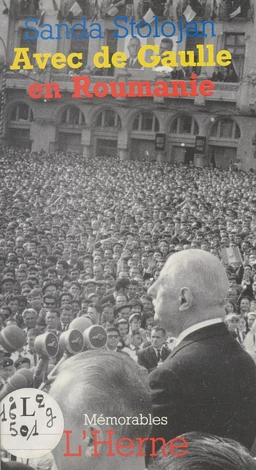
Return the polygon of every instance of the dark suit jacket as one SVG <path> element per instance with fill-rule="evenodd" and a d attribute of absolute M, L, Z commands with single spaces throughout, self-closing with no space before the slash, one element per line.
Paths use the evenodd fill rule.
<path fill-rule="evenodd" d="M 1 460 L 1 470 L 33 470 L 33 468 L 32 467 L 19 462 L 5 462 Z"/>
<path fill-rule="evenodd" d="M 138 60 L 137 58 L 133 65 L 131 62 L 132 62 L 132 59 L 128 58 L 127 61 L 126 66 L 127 68 L 140 69 L 142 68 L 142 66 Z"/>
<path fill-rule="evenodd" d="M 165 362 L 148 376 L 152 392 L 154 416 L 168 416 L 168 426 L 155 426 L 152 431 L 153 437 L 164 437 L 167 441 L 186 432 L 193 431 L 200 431 L 237 440 L 248 448 L 252 446 L 256 433 L 256 368 L 252 359 L 239 344 L 229 333 L 225 325 L 220 323 L 196 331 L 187 336 L 172 352 Z"/>
<path fill-rule="evenodd" d="M 138 351 L 138 364 L 144 367 L 150 372 L 156 368 L 158 364 L 157 356 L 155 351 L 152 345 L 151 345 L 140 351 Z M 163 347 L 161 355 L 162 362 L 163 361 L 169 356 L 170 352 L 167 348 Z"/>

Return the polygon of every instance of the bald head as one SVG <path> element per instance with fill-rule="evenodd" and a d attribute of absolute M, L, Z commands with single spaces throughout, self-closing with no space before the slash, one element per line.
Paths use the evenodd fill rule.
<path fill-rule="evenodd" d="M 205 251 L 196 249 L 182 251 L 170 256 L 162 270 L 159 277 L 149 290 L 149 294 L 155 298 L 156 314 L 160 321 L 167 330 L 177 334 L 177 330 L 181 331 L 189 326 L 208 319 L 212 319 L 220 316 L 224 317 L 224 306 L 228 289 L 228 279 L 224 268 L 220 261 L 214 256 Z"/>
<path fill-rule="evenodd" d="M 193 294 L 195 300 L 198 305 L 202 303 L 206 307 L 211 306 L 224 305 L 229 287 L 228 284 L 228 279 L 224 267 L 218 258 L 205 251 L 197 249 L 193 250 L 188 250 L 179 252 L 169 257 L 160 275 L 160 278 L 163 273 L 163 281 L 166 286 L 169 280 L 171 279 L 175 281 L 175 288 L 178 289 L 185 286 L 190 288 Z"/>

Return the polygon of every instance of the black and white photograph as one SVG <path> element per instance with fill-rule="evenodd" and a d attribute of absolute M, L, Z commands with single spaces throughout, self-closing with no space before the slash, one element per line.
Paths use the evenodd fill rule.
<path fill-rule="evenodd" d="M 1 470 L 256 470 L 256 43 L 256 0 L 0 0 L 0 417 Z"/>

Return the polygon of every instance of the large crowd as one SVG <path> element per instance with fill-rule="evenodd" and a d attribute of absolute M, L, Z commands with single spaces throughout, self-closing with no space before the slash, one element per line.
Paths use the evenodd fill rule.
<path fill-rule="evenodd" d="M 121 162 L 115 159 L 103 158 L 88 160 L 71 153 L 45 154 L 5 148 L 1 153 L 0 234 L 0 320 L 2 328 L 14 323 L 27 332 L 28 340 L 25 350 L 18 353 L 19 363 L 24 355 L 33 366 L 33 338 L 45 331 L 63 332 L 75 317 L 89 315 L 94 323 L 116 328 L 119 339 L 118 347 L 129 347 L 133 331 L 139 332 L 141 339 L 134 340 L 137 348 L 150 343 L 150 331 L 154 325 L 154 306 L 146 291 L 157 277 L 167 258 L 173 253 L 191 248 L 205 250 L 222 259 L 225 264 L 230 284 L 226 307 L 227 325 L 239 341 L 243 342 L 256 317 L 256 178 L 253 173 L 203 169 L 181 165 L 153 164 L 137 161 Z M 241 256 L 227 261 L 225 249 L 238 247 Z M 170 348 L 172 339 L 168 338 Z M 5 379 L 7 374 L 0 373 Z M 117 347 L 110 344 L 110 349 Z"/>
<path fill-rule="evenodd" d="M 151 344 L 157 349 L 159 344 L 170 351 L 176 344 L 171 332 L 165 332 L 154 318 L 154 305 L 147 291 L 157 278 L 168 257 L 179 251 L 193 248 L 207 251 L 220 259 L 225 266 L 229 281 L 225 321 L 231 333 L 255 359 L 256 353 L 256 251 L 256 178 L 253 172 L 247 173 L 230 168 L 228 172 L 220 169 L 198 168 L 193 166 L 152 163 L 141 161 L 122 161 L 112 158 L 87 159 L 72 153 L 57 153 L 33 152 L 4 147 L 0 154 L 0 319 L 1 329 L 11 325 L 19 326 L 27 335 L 26 345 L 14 353 L 0 352 L 0 388 L 20 368 L 35 368 L 39 359 L 34 346 L 35 338 L 45 332 L 53 332 L 59 337 L 76 317 L 86 317 L 95 325 L 102 325 L 107 331 L 107 349 L 128 354 L 132 359 L 150 370 L 143 361 L 143 349 Z M 159 363 L 165 360 L 163 356 L 156 359 Z"/>

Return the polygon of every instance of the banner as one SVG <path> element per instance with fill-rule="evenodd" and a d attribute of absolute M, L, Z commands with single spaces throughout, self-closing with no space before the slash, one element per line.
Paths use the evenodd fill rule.
<path fill-rule="evenodd" d="M 155 138 L 155 150 L 157 150 L 164 151 L 165 149 L 166 134 L 162 133 L 156 133 Z"/>
<path fill-rule="evenodd" d="M 195 145 L 195 153 L 198 154 L 205 155 L 206 143 L 206 137 L 202 136 L 196 136 Z"/>

